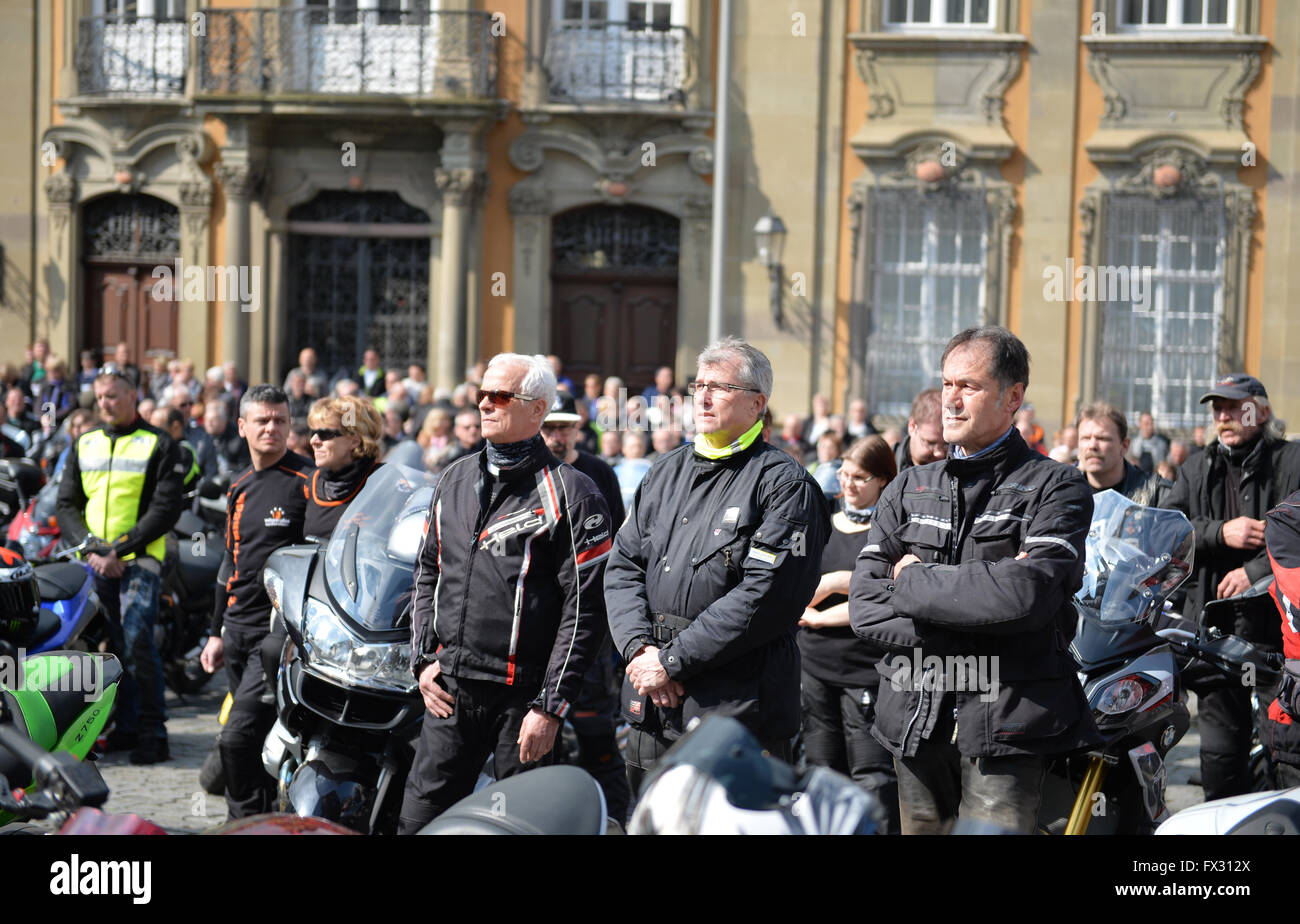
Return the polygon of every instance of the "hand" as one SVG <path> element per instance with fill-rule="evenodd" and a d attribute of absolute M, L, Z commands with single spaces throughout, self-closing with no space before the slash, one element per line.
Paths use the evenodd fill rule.
<path fill-rule="evenodd" d="M 893 576 L 896 579 L 903 568 L 912 563 L 921 563 L 921 560 L 915 555 L 908 553 L 894 565 Z"/>
<path fill-rule="evenodd" d="M 451 693 L 436 682 L 441 672 L 439 662 L 433 661 L 422 668 L 419 677 L 418 686 L 427 709 L 437 718 L 448 718 L 453 714 L 454 698 Z"/>
<path fill-rule="evenodd" d="M 647 645 L 642 652 L 629 663 L 625 671 L 627 676 L 640 695 L 667 685 L 669 678 L 659 659 L 659 648 Z"/>
<path fill-rule="evenodd" d="M 223 642 L 220 634 L 209 636 L 204 648 L 200 655 L 200 663 L 203 669 L 209 674 L 214 673 L 224 665 Z"/>
<path fill-rule="evenodd" d="M 106 555 L 90 554 L 88 560 L 93 570 L 101 576 L 112 579 L 121 577 L 125 570 L 125 565 L 117 556 L 115 551 L 111 551 Z"/>
<path fill-rule="evenodd" d="M 1241 549 L 1257 549 L 1265 545 L 1265 525 L 1264 521 L 1242 516 L 1225 522 L 1222 527 L 1222 535 L 1224 543 L 1230 548 Z"/>
<path fill-rule="evenodd" d="M 825 618 L 821 612 L 810 607 L 805 609 L 804 613 L 798 622 L 798 626 L 816 629 L 821 628 L 825 625 Z"/>
<path fill-rule="evenodd" d="M 551 751 L 560 725 L 560 719 L 534 706 L 527 714 L 522 722 L 518 740 L 520 747 L 520 759 L 523 764 L 539 760 Z"/>
<path fill-rule="evenodd" d="M 1217 598 L 1221 599 L 1241 593 L 1250 588 L 1252 584 L 1243 567 L 1228 572 L 1220 582 L 1217 589 Z"/>

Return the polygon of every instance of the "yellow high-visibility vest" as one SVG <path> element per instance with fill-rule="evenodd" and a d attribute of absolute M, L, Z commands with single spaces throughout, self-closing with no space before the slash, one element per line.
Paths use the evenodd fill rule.
<path fill-rule="evenodd" d="M 146 430 L 139 430 L 111 439 L 103 429 L 93 429 L 78 438 L 77 451 L 83 491 L 88 500 L 84 515 L 87 527 L 96 536 L 110 543 L 114 543 L 136 525 L 139 518 L 141 496 L 143 492 L 150 460 L 158 443 L 157 435 Z M 150 542 L 145 552 L 160 562 L 165 558 L 165 534 Z M 123 560 L 133 559 L 136 554 L 122 556 Z"/>

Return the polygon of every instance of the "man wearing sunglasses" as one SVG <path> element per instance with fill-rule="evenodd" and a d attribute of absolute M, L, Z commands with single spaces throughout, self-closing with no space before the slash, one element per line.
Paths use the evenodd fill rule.
<path fill-rule="evenodd" d="M 578 697 L 585 671 L 605 635 L 602 581 L 613 529 L 607 504 L 590 478 L 551 455 L 539 431 L 556 395 L 555 373 L 545 357 L 501 353 L 489 363 L 478 393 L 486 449 L 460 458 L 443 470 L 431 502 L 426 537 L 417 561 L 412 602 L 412 667 L 427 709 L 400 811 L 399 833 L 413 833 L 471 791 L 487 755 L 494 755 L 496 776 L 501 779 L 550 761 L 557 731 Z"/>
<path fill-rule="evenodd" d="M 796 641 L 797 625 L 819 582 L 821 557 L 830 526 L 820 487 L 791 456 L 761 439 L 764 413 L 774 378 L 768 357 L 744 341 L 726 337 L 699 355 L 697 380 L 690 385 L 697 439 L 660 457 L 638 486 L 630 514 L 614 543 L 606 573 L 606 602 L 613 641 L 626 663 L 622 714 L 632 727 L 624 756 L 633 793 L 664 751 L 701 715 L 725 713 L 742 721 L 771 753 L 790 760 L 792 739 L 800 724 L 800 662 Z"/>

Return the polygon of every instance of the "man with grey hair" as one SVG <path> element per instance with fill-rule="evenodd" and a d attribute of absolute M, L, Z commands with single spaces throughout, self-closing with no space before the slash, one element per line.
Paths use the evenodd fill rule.
<path fill-rule="evenodd" d="M 761 440 L 762 419 L 773 384 L 772 364 L 759 350 L 737 338 L 725 338 L 700 353 L 696 381 L 691 383 L 696 441 L 660 456 L 634 493 L 631 512 L 615 541 L 606 574 L 606 605 L 615 646 L 627 663 L 622 714 L 632 727 L 624 757 L 634 793 L 659 758 L 696 718 L 711 713 L 731 715 L 743 722 L 770 752 L 788 760 L 800 719 L 800 665 L 796 639 L 798 621 L 817 586 L 830 522 L 820 488 L 788 454 Z"/>
<path fill-rule="evenodd" d="M 539 431 L 556 395 L 555 373 L 545 357 L 502 353 L 489 362 L 478 393 L 486 449 L 463 456 L 443 470 L 431 501 L 426 538 L 418 557 L 411 607 L 413 671 L 427 709 L 400 810 L 399 833 L 414 833 L 457 801 L 472 792 L 485 758 L 493 754 L 496 777 L 504 778 L 550 761 L 559 727 L 579 693 L 586 668 L 602 644 L 605 622 L 601 588 L 614 525 L 602 494 L 588 477 L 552 455 Z"/>
<path fill-rule="evenodd" d="M 202 427 L 194 421 L 191 412 L 195 400 L 189 388 L 183 383 L 174 382 L 163 390 L 163 405 L 179 410 L 185 417 L 184 438 L 192 447 L 202 473 L 206 477 L 214 477 L 218 475 L 219 464 L 215 444 Z M 179 364 L 178 371 L 183 369 L 183 364 Z"/>

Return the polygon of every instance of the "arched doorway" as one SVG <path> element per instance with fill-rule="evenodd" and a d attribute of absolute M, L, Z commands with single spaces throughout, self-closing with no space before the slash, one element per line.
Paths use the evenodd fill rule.
<path fill-rule="evenodd" d="M 674 366 L 676 347 L 680 222 L 675 216 L 646 207 L 601 205 L 578 208 L 555 215 L 552 221 L 552 351 L 564 361 L 565 372 L 577 385 L 586 374 L 617 375 L 625 380 L 629 394 L 636 394 L 652 383 L 655 370 L 662 365 Z"/>
<path fill-rule="evenodd" d="M 178 342 L 178 301 L 176 297 L 158 298 L 159 294 L 179 296 L 167 286 L 158 286 L 154 268 L 167 267 L 170 276 L 180 252 L 180 225 L 178 208 L 160 199 L 144 194 L 111 194 L 86 202 L 83 211 L 83 256 L 86 282 L 82 337 L 84 346 L 110 355 L 120 341 L 129 344 L 131 360 L 141 364 L 154 355 L 175 356 Z"/>
<path fill-rule="evenodd" d="M 296 365 L 299 351 L 309 346 L 316 350 L 321 368 L 332 374 L 341 369 L 356 370 L 367 347 L 377 349 L 382 367 L 404 371 L 409 362 L 425 362 L 428 354 L 430 217 L 392 192 L 353 193 L 344 191 L 323 191 L 310 201 L 294 207 L 289 213 L 288 280 L 288 312 L 281 373 Z"/>

